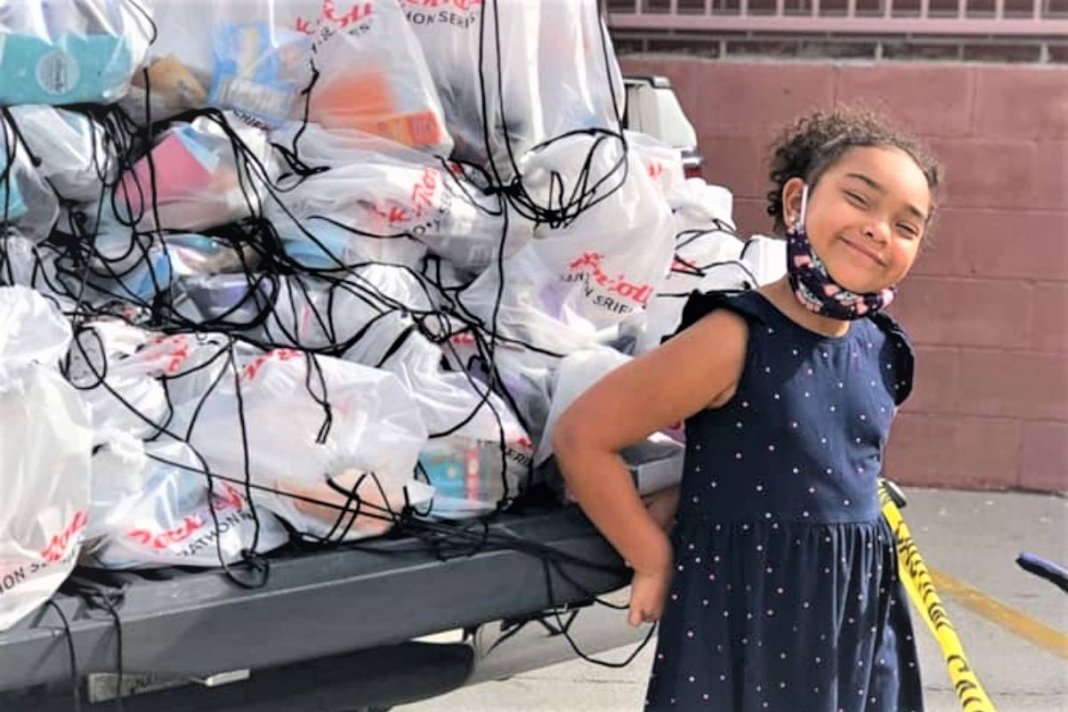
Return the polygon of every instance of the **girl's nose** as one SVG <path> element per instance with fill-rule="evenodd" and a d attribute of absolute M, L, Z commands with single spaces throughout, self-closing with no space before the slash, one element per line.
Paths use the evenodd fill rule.
<path fill-rule="evenodd" d="M 872 241 L 884 244 L 889 242 L 891 231 L 888 223 L 882 220 L 878 220 L 867 224 L 864 229 L 865 236 Z"/>

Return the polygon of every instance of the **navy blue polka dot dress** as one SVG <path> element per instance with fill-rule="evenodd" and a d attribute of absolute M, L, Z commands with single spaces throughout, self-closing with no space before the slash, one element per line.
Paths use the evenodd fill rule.
<path fill-rule="evenodd" d="M 756 291 L 737 294 L 694 294 L 684 313 L 683 328 L 717 307 L 743 314 L 750 328 L 745 367 L 735 396 L 721 408 L 702 411 L 686 422 L 687 450 L 676 529 L 672 532 L 676 568 L 662 619 L 646 705 L 646 710 L 715 710 L 725 712 L 922 712 L 922 690 L 907 600 L 900 585 L 892 535 L 880 512 L 876 487 L 894 409 L 909 393 L 912 377 L 912 351 L 903 331 L 885 314 L 854 321 L 845 337 L 825 337 L 797 325 Z"/>

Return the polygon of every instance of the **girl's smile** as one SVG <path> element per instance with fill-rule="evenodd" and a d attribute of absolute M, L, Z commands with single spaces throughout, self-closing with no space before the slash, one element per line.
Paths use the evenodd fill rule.
<path fill-rule="evenodd" d="M 926 177 L 914 160 L 903 150 L 891 147 L 859 146 L 850 149 L 837 163 L 820 176 L 810 191 L 804 226 L 813 250 L 823 262 L 834 281 L 842 287 L 856 293 L 875 293 L 894 285 L 904 277 L 915 260 L 931 208 L 931 196 Z M 792 222 L 801 214 L 801 196 L 805 183 L 797 177 L 784 185 L 784 204 L 788 206 L 787 218 Z"/>
<path fill-rule="evenodd" d="M 860 238 L 855 238 L 852 240 L 843 236 L 838 239 L 854 251 L 860 256 L 861 261 L 881 268 L 886 266 L 886 260 L 877 252 L 863 245 Z"/>

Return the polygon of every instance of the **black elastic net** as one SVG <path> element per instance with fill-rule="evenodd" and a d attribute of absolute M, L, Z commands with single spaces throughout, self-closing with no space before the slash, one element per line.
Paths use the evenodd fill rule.
<path fill-rule="evenodd" d="M 525 349 L 551 358 L 563 355 L 500 333 L 499 318 L 504 292 L 510 221 L 517 218 L 553 228 L 564 227 L 617 192 L 628 179 L 627 142 L 621 126 L 571 131 L 533 146 L 535 153 L 580 136 L 588 139 L 586 156 L 575 175 L 552 174 L 547 201 L 528 190 L 509 124 L 482 123 L 488 156 L 491 129 L 504 138 L 508 166 L 477 166 L 433 157 L 451 195 L 477 213 L 499 221 L 501 233 L 488 268 L 497 278 L 496 300 L 488 320 L 470 313 L 458 297 L 474 275 L 446 276 L 442 257 L 428 253 L 417 266 L 392 263 L 386 267 L 409 287 L 410 295 L 399 295 L 368 275 L 383 264 L 366 258 L 347 260 L 319 237 L 323 225 L 363 240 L 423 244 L 424 236 L 413 230 L 384 231 L 356 226 L 328 214 L 294 214 L 287 198 L 297 187 L 331 173 L 300 151 L 308 126 L 308 107 L 320 75 L 313 65 L 309 84 L 300 92 L 303 119 L 290 141 L 269 143 L 275 161 L 267 162 L 245 140 L 234 116 L 212 107 L 163 118 L 152 116 L 152 83 L 147 69 L 140 70 L 146 96 L 144 116 L 132 116 L 119 105 L 64 106 L 92 123 L 92 180 L 101 186 L 97 201 L 73 202 L 56 192 L 61 217 L 47 238 L 14 252 L 19 223 L 9 217 L 9 196 L 1 207 L 0 284 L 27 283 L 58 304 L 73 325 L 74 339 L 63 372 L 77 390 L 107 395 L 145 429 L 142 441 L 192 443 L 203 407 L 222 387 L 234 393 L 243 467 L 219 473 L 192 446 L 196 467 L 148 452 L 151 461 L 202 477 L 206 489 L 218 564 L 237 586 L 261 587 L 270 576 L 270 559 L 260 550 L 263 495 L 282 497 L 332 514 L 319 534 L 285 522 L 294 542 L 304 546 L 367 546 L 346 541 L 361 522 L 373 522 L 442 559 L 496 550 L 520 551 L 544 562 L 546 592 L 561 630 L 582 657 L 559 616 L 554 576 L 582 589 L 568 567 L 621 572 L 538 543 L 495 531 L 489 524 L 521 494 L 507 476 L 516 466 L 508 445 L 502 402 L 527 433 L 537 424 L 527 422 L 497 363 L 498 348 Z M 249 384 L 241 377 L 250 360 L 278 349 L 295 349 L 304 363 L 304 383 L 289 397 L 311 399 L 323 416 L 314 442 L 327 443 L 338 417 L 322 365 L 323 358 L 342 358 L 377 329 L 399 317 L 402 327 L 369 367 L 389 367 L 412 338 L 425 339 L 442 350 L 442 367 L 459 374 L 475 397 L 469 412 L 428 435 L 433 439 L 453 437 L 481 413 L 489 411 L 496 423 L 501 495 L 490 513 L 461 522 L 437 519 L 433 509 L 388 496 L 388 485 L 372 470 L 343 485 L 334 474 L 324 473 L 320 496 L 274 486 L 253 475 L 244 405 Z M 158 165 L 153 149 L 167 132 L 194 124 L 223 143 L 241 201 L 226 222 L 193 229 L 168 227 L 167 207 L 157 199 L 166 165 Z M 168 338 L 185 337 L 197 348 L 196 356 L 178 368 L 153 374 L 167 398 L 163 415 L 143 412 L 112 378 L 128 356 L 111 351 L 98 326 L 101 320 L 121 322 L 152 334 L 144 349 Z M 505 117 L 499 5 L 493 0 L 480 15 L 478 71 L 484 118 L 495 96 Z M 234 485 L 246 500 L 254 526 L 235 563 L 224 553 L 216 491 L 222 485 Z M 0 123 L 5 151 L 0 186 L 16 180 L 16 149 L 20 146 L 37 166 L 17 120 L 3 108 Z M 121 594 L 66 588 L 114 617 L 122 691 Z M 317 247 L 326 263 L 310 264 L 285 249 L 293 231 Z M 613 82 L 611 46 L 600 32 L 604 75 L 615 117 L 623 115 Z M 194 402 L 173 403 L 173 392 L 189 379 L 213 375 Z M 210 277 L 226 277 L 225 286 L 213 292 L 189 264 L 193 254 Z M 364 316 L 355 328 L 344 321 L 340 305 L 357 305 Z M 596 171 L 598 155 L 608 149 L 620 157 L 606 170 Z M 677 264 L 676 268 L 698 275 L 715 265 Z M 73 643 L 69 647 L 77 706 L 77 663 Z M 535 481 L 533 462 L 525 461 L 524 486 Z M 284 216 L 289 234 L 282 236 L 270 215 Z M 463 361 L 471 356 L 483 367 L 478 376 Z M 68 633 L 70 627 L 60 607 L 53 605 Z M 497 62 L 487 72 L 486 47 Z M 414 478 L 430 479 L 420 464 Z M 177 410 L 190 414 L 178 423 Z M 462 354 L 458 338 L 470 345 Z"/>

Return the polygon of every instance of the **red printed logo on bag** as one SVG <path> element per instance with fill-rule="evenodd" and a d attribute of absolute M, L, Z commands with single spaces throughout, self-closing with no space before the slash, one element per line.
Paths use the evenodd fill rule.
<path fill-rule="evenodd" d="M 276 349 L 258 357 L 242 369 L 242 378 L 246 380 L 253 380 L 266 362 L 273 360 L 283 362 L 292 360 L 304 356 L 302 351 L 291 349 Z"/>
<path fill-rule="evenodd" d="M 56 563 L 62 560 L 73 537 L 87 525 L 88 521 L 87 512 L 80 510 L 75 512 L 70 522 L 62 532 L 52 537 L 47 547 L 41 551 L 41 558 L 48 563 Z"/>
<path fill-rule="evenodd" d="M 164 371 L 168 374 L 173 374 L 177 373 L 182 365 L 188 358 L 190 354 L 188 339 L 181 334 L 172 338 L 170 346 L 174 347 Z"/>
<path fill-rule="evenodd" d="M 391 227 L 409 223 L 412 219 L 411 214 L 403 207 L 396 205 L 390 205 L 386 206 L 374 206 L 373 210 L 375 214 Z"/>
<path fill-rule="evenodd" d="M 373 13 L 374 9 L 373 2 L 351 2 L 346 10 L 338 8 L 334 0 L 323 0 L 319 18 L 311 19 L 297 16 L 295 23 L 296 30 L 308 35 L 314 34 L 318 26 L 322 24 L 332 25 L 344 29 L 369 18 Z"/>
<path fill-rule="evenodd" d="M 612 277 L 605 273 L 602 267 L 603 254 L 594 252 L 586 252 L 570 263 L 568 267 L 570 273 L 563 279 L 567 281 L 586 280 L 589 285 L 599 287 L 626 300 L 642 306 L 646 306 L 653 294 L 653 286 L 647 284 L 643 285 L 629 282 L 623 274 Z"/>
<path fill-rule="evenodd" d="M 229 484 L 223 484 L 221 488 L 222 492 L 215 492 L 214 499 L 217 511 L 223 511 L 230 509 L 241 510 L 244 505 L 244 501 L 239 491 Z"/>
<path fill-rule="evenodd" d="M 180 543 L 189 539 L 206 525 L 205 518 L 198 514 L 191 514 L 184 517 L 178 525 L 165 531 L 156 534 L 146 529 L 136 529 L 128 531 L 127 536 L 143 546 L 148 546 L 157 550 L 163 550 L 174 544 Z M 216 493 L 213 498 L 217 514 L 232 509 L 240 511 L 244 505 L 244 501 L 238 491 L 228 484 L 223 484 L 221 493 Z"/>
<path fill-rule="evenodd" d="M 436 190 L 440 184 L 436 169 L 427 167 L 415 182 L 410 192 L 410 205 L 406 207 L 401 205 L 390 203 L 383 205 L 375 205 L 372 209 L 376 216 L 382 219 L 390 228 L 407 227 L 414 221 L 422 218 L 436 209 L 434 198 Z"/>
<path fill-rule="evenodd" d="M 155 358 L 155 354 L 160 352 L 165 363 L 163 369 L 165 375 L 174 375 L 178 373 L 182 366 L 188 359 L 191 354 L 191 350 L 188 337 L 182 333 L 174 335 L 157 335 L 152 337 L 144 348 L 142 354 L 151 353 L 150 358 Z"/>
<path fill-rule="evenodd" d="M 144 546 L 149 546 L 158 550 L 167 548 L 171 543 L 179 543 L 189 538 L 198 530 L 204 526 L 204 520 L 199 516 L 194 514 L 187 516 L 175 527 L 155 535 L 150 531 L 143 529 L 137 529 L 129 531 L 128 536 Z"/>
<path fill-rule="evenodd" d="M 428 167 L 424 171 L 420 179 L 413 187 L 411 195 L 412 202 L 417 217 L 422 217 L 425 213 L 433 208 L 433 196 L 438 183 L 437 175 L 435 170 Z"/>

